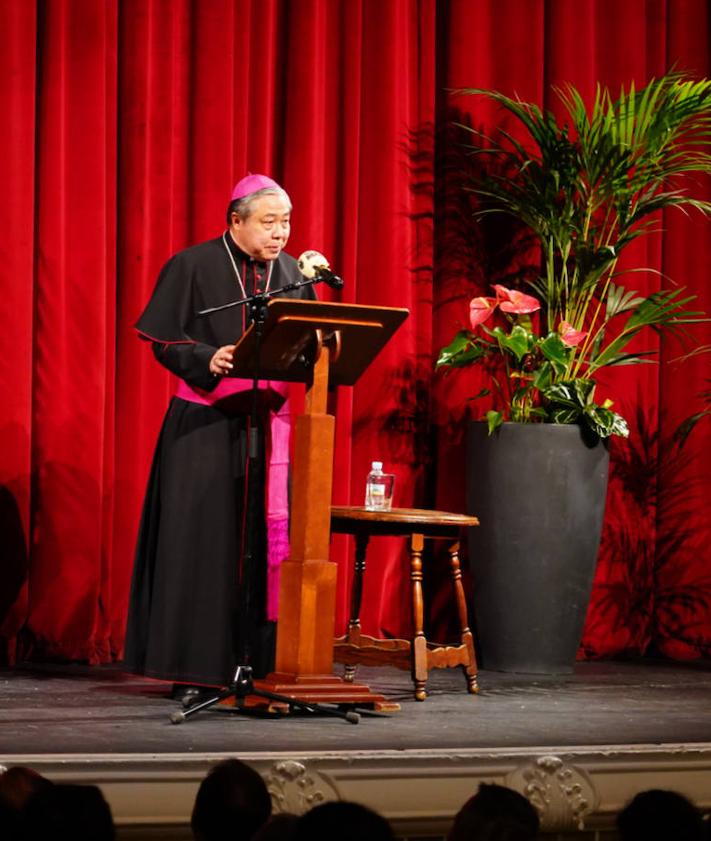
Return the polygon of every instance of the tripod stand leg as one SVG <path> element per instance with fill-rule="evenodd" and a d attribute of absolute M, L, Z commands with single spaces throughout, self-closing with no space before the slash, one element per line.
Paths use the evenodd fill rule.
<path fill-rule="evenodd" d="M 353 724 L 359 723 L 360 715 L 355 709 L 345 710 L 314 702 L 308 702 L 289 696 L 254 688 L 251 666 L 238 666 L 230 686 L 211 697 L 195 704 L 185 710 L 172 712 L 169 720 L 174 724 L 180 724 L 193 715 L 211 707 L 218 703 L 231 697 L 235 699 L 237 707 L 244 709 L 244 700 L 250 696 L 257 697 L 277 702 L 290 710 L 298 710 L 337 717 Z"/>
<path fill-rule="evenodd" d="M 193 704 L 186 709 L 172 713 L 170 719 L 173 724 L 180 724 L 191 716 L 233 696 L 238 702 L 246 696 L 246 691 L 252 682 L 252 673 L 250 667 L 239 665 L 236 669 L 232 680 L 229 686 L 210 697 Z"/>
<path fill-rule="evenodd" d="M 170 717 L 170 721 L 174 724 L 180 724 L 191 716 L 220 702 L 232 696 L 234 692 L 232 688 L 227 688 L 217 694 L 203 701 L 198 702 L 190 706 L 186 709 L 173 712 Z"/>

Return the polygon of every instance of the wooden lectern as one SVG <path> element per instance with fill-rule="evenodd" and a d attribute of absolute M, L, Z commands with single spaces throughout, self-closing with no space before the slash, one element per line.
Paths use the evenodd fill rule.
<path fill-rule="evenodd" d="M 307 386 L 305 413 L 296 420 L 290 523 L 290 556 L 282 563 L 275 672 L 256 682 L 254 687 L 307 701 L 353 704 L 381 709 L 397 709 L 382 696 L 371 693 L 367 686 L 350 683 L 333 674 L 333 642 L 335 634 L 336 564 L 329 560 L 330 528 L 335 418 L 327 413 L 328 385 L 353 385 L 408 315 L 407 309 L 284 299 L 271 299 L 262 331 L 259 365 L 259 379 L 304 382 Z M 256 338 L 251 327 L 236 345 L 234 375 L 250 378 L 255 368 Z"/>

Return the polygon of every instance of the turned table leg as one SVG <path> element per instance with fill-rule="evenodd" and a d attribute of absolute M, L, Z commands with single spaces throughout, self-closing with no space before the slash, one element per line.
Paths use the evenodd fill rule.
<path fill-rule="evenodd" d="M 412 534 L 410 542 L 410 567 L 412 587 L 413 613 L 412 668 L 412 675 L 415 686 L 415 698 L 419 701 L 426 700 L 426 684 L 428 675 L 427 658 L 427 643 L 423 628 L 424 622 L 424 615 L 422 581 L 422 555 L 425 537 L 421 534 Z"/>
<path fill-rule="evenodd" d="M 461 637 L 461 641 L 467 652 L 467 664 L 464 668 L 469 692 L 474 694 L 478 693 L 477 674 L 477 665 L 472 634 L 468 624 L 465 595 L 462 583 L 462 577 L 459 559 L 459 542 L 457 541 L 449 546 L 450 565 L 455 599 L 457 607 Z"/>
<path fill-rule="evenodd" d="M 351 603 L 350 616 L 346 638 L 347 643 L 358 646 L 360 642 L 361 629 L 359 616 L 361 608 L 366 555 L 369 537 L 366 533 L 358 532 L 355 536 L 355 558 L 354 575 L 351 596 Z M 347 664 L 344 669 L 344 681 L 354 682 L 357 666 L 354 664 Z"/>

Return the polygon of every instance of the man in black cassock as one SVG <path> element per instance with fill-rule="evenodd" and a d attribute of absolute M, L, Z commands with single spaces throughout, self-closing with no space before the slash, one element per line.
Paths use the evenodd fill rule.
<path fill-rule="evenodd" d="M 268 562 L 271 572 L 286 551 L 285 470 L 275 470 L 274 487 L 264 490 L 273 473 L 262 463 L 258 480 L 259 531 L 247 599 L 240 599 L 241 562 L 244 551 L 247 450 L 251 382 L 230 377 L 235 343 L 249 324 L 245 306 L 234 307 L 200 318 L 197 311 L 225 304 L 256 292 L 277 289 L 301 278 L 296 261 L 283 251 L 289 236 L 291 203 L 283 188 L 264 175 L 248 175 L 235 186 L 227 214 L 228 229 L 221 236 L 177 253 L 164 265 L 151 298 L 136 326 L 142 337 L 151 341 L 156 360 L 181 379 L 167 411 L 155 452 L 139 530 L 130 599 L 125 648 L 125 667 L 128 671 L 175 682 L 174 697 L 191 696 L 197 685 L 227 685 L 245 656 L 258 677 L 270 670 L 274 646 L 275 592 L 268 592 Z M 263 383 L 260 391 L 261 439 L 285 396 L 276 384 Z M 271 504 L 282 499 L 282 515 L 270 519 L 268 540 L 265 525 L 265 495 Z M 315 298 L 311 286 L 284 294 L 289 297 Z M 242 603 L 251 605 L 249 617 L 239 616 Z M 272 591 L 277 579 L 269 575 Z"/>

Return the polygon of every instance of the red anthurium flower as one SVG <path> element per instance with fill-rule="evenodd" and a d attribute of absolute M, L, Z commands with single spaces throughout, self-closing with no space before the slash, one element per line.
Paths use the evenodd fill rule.
<path fill-rule="evenodd" d="M 535 312 L 540 310 L 540 302 L 533 297 L 516 290 L 511 290 L 499 285 L 494 285 L 497 295 L 497 302 L 503 312 L 518 314 L 523 314 Z"/>
<path fill-rule="evenodd" d="M 562 321 L 559 326 L 559 330 L 561 338 L 564 344 L 570 347 L 575 347 L 587 336 L 587 332 L 577 331 L 566 321 Z"/>
<path fill-rule="evenodd" d="M 471 300 L 470 305 L 470 320 L 473 330 L 478 325 L 487 320 L 493 312 L 497 303 L 496 299 L 487 297 L 478 297 Z"/>

